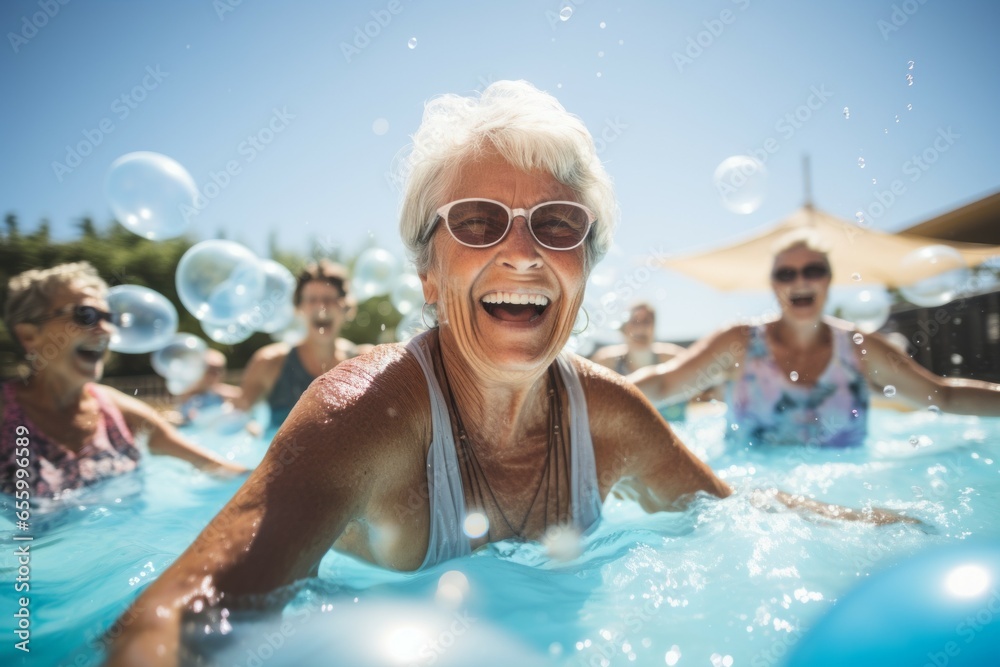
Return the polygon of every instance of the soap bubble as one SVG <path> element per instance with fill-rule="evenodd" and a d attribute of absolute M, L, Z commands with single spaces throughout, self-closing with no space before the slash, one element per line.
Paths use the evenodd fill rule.
<path fill-rule="evenodd" d="M 264 272 L 255 255 L 245 247 L 235 242 L 223 240 L 210 240 L 199 243 L 188 250 L 181 258 L 176 273 L 176 284 L 179 297 L 184 306 L 199 320 L 207 319 L 217 323 L 237 320 L 242 315 L 249 313 L 258 304 L 263 295 L 265 280 Z"/>
<path fill-rule="evenodd" d="M 893 398 L 896 394 L 896 390 L 895 386 L 890 384 L 885 386 L 883 390 L 883 395 L 887 398 Z"/>
<path fill-rule="evenodd" d="M 108 344 L 111 350 L 122 353 L 148 353 L 165 346 L 177 332 L 178 316 L 176 309 L 166 298 L 154 290 L 139 285 L 118 285 L 108 290 L 107 300 L 110 311 L 119 315 L 120 321 Z"/>
<path fill-rule="evenodd" d="M 399 271 L 399 262 L 387 251 L 380 248 L 370 248 L 362 253 L 355 262 L 352 273 L 352 290 L 358 301 L 362 302 L 372 297 L 389 293 Z"/>
<path fill-rule="evenodd" d="M 240 319 L 255 330 L 267 333 L 272 333 L 285 329 L 290 325 L 295 313 L 293 301 L 297 281 L 288 269 L 274 260 L 266 259 L 259 262 L 264 275 L 263 299 L 251 309 L 250 313 L 244 314 Z"/>
<path fill-rule="evenodd" d="M 415 310 L 419 310 L 424 301 L 421 279 L 415 275 L 410 273 L 405 273 L 400 275 L 390 295 L 390 299 L 393 305 L 400 314 L 406 315 Z"/>
<path fill-rule="evenodd" d="M 943 305 L 955 299 L 969 278 L 969 271 L 966 263 L 960 252 L 950 246 L 942 245 L 930 245 L 910 253 L 899 264 L 900 281 L 910 283 L 899 288 L 902 296 L 915 305 L 925 307 L 934 307 Z"/>
<path fill-rule="evenodd" d="M 182 393 L 201 379 L 207 366 L 205 359 L 207 347 L 204 341 L 196 336 L 189 334 L 176 334 L 164 347 L 154 352 L 151 356 L 151 363 L 156 373 L 168 380 L 168 390 L 175 394 Z"/>
<path fill-rule="evenodd" d="M 105 182 L 105 193 L 117 221 L 128 230 L 146 238 L 156 240 L 177 237 L 184 233 L 188 226 L 190 211 L 196 211 L 197 186 L 183 166 L 167 156 L 152 152 L 133 152 L 120 157 L 111 164 Z"/>
<path fill-rule="evenodd" d="M 573 13 L 573 7 L 568 5 L 562 7 L 559 13 L 559 17 L 561 21 L 568 21 L 571 17 Z"/>
<path fill-rule="evenodd" d="M 854 323 L 858 330 L 864 333 L 870 333 L 876 331 L 884 325 L 890 313 L 891 303 L 889 297 L 884 288 L 874 287 L 857 292 L 841 304 L 841 317 Z"/>
<path fill-rule="evenodd" d="M 216 322 L 206 318 L 201 321 L 201 327 L 204 332 L 209 338 L 218 343 L 228 345 L 233 345 L 245 341 L 254 333 L 254 329 L 240 321 Z"/>
<path fill-rule="evenodd" d="M 860 344 L 863 342 L 864 338 L 862 334 L 860 333 L 854 333 L 852 339 L 855 344 Z"/>
<path fill-rule="evenodd" d="M 733 213 L 750 214 L 757 210 L 763 201 L 766 189 L 767 171 L 763 163 L 752 157 L 740 155 L 729 157 L 718 165 L 713 176 L 713 183 L 723 205 Z"/>

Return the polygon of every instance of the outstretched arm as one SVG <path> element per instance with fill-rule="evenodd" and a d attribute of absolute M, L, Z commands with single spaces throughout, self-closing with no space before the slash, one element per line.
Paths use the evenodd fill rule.
<path fill-rule="evenodd" d="M 904 401 L 914 407 L 925 408 L 934 405 L 946 412 L 986 416 L 1000 416 L 1000 384 L 965 378 L 946 378 L 935 375 L 898 350 L 877 334 L 870 334 L 865 337 L 866 354 L 862 359 L 862 367 L 872 385 L 882 388 L 892 384 L 896 390 L 895 399 Z"/>
<path fill-rule="evenodd" d="M 379 452 L 392 451 L 391 420 L 374 424 L 358 403 L 365 403 L 364 387 L 370 384 L 370 375 L 339 368 L 309 388 L 269 448 L 264 459 L 233 498 L 174 564 L 144 591 L 125 615 L 124 630 L 110 650 L 110 665 L 175 664 L 181 659 L 180 630 L 183 618 L 195 610 L 216 604 L 224 593 L 229 601 L 235 596 L 264 593 L 310 575 L 350 521 L 362 514 L 384 463 Z"/>
<path fill-rule="evenodd" d="M 149 431 L 149 449 L 151 453 L 167 455 L 182 459 L 201 469 L 212 472 L 239 473 L 248 472 L 246 467 L 223 459 L 216 454 L 200 447 L 184 438 L 165 418 L 149 405 L 114 389 L 108 388 L 112 398 L 121 411 L 132 431 Z"/>
<path fill-rule="evenodd" d="M 677 357 L 661 364 L 641 369 L 627 376 L 628 381 L 634 384 L 652 401 L 673 403 L 691 399 L 705 391 L 722 383 L 734 376 L 745 355 L 748 330 L 743 326 L 737 326 L 711 335 L 697 342 Z"/>

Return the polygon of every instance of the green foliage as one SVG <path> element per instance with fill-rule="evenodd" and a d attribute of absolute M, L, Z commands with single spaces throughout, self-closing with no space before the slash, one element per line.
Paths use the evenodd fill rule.
<path fill-rule="evenodd" d="M 206 338 L 197 320 L 180 305 L 175 283 L 175 271 L 181 257 L 196 241 L 186 237 L 151 242 L 112 222 L 100 230 L 90 218 L 82 218 L 77 225 L 80 237 L 71 241 L 52 243 L 48 221 L 42 221 L 36 230 L 28 234 L 22 232 L 16 215 L 12 213 L 5 216 L 5 226 L 0 232 L 0 300 L 6 301 L 7 283 L 11 277 L 29 269 L 50 267 L 58 264 L 85 260 L 91 263 L 110 286 L 132 284 L 148 287 L 165 296 L 177 309 L 180 319 L 179 330 Z M 386 341 L 401 317 L 385 297 L 377 297 L 360 304 L 355 318 L 344 327 L 341 335 L 357 343 L 376 343 Z M 210 343 L 228 356 L 230 368 L 242 368 L 256 350 L 272 341 L 268 335 L 258 333 L 242 343 L 232 346 Z M 107 376 L 152 373 L 148 355 L 113 354 L 108 363 Z M 6 327 L 0 327 L 0 374 L 10 376 L 19 357 L 17 349 Z M 271 235 L 270 256 L 296 274 L 311 258 L 278 247 L 276 235 Z M 317 243 L 312 257 L 325 257 L 347 264 L 337 248 L 325 248 Z"/>

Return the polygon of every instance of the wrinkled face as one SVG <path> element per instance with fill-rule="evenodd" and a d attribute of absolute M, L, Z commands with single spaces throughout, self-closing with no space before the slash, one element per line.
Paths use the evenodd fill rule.
<path fill-rule="evenodd" d="M 637 308 L 631 311 L 629 320 L 622 325 L 622 331 L 628 343 L 641 347 L 649 346 L 653 343 L 655 332 L 655 314 L 646 308 Z"/>
<path fill-rule="evenodd" d="M 536 243 L 523 217 L 517 217 L 508 233 L 498 244 L 485 248 L 471 248 L 458 243 L 439 220 L 432 237 L 432 259 L 427 275 L 421 276 L 426 303 L 436 304 L 442 342 L 459 351 L 468 364 L 503 371 L 537 370 L 547 368 L 569 338 L 583 295 L 586 281 L 583 245 L 569 250 L 550 250 Z M 442 205 L 464 198 L 483 198 L 498 201 L 513 209 L 528 209 L 546 201 L 580 201 L 574 191 L 544 171 L 523 172 L 491 152 L 464 166 Z"/>
<path fill-rule="evenodd" d="M 298 309 L 307 323 L 309 337 L 336 337 L 345 321 L 348 309 L 346 297 L 334 286 L 322 280 L 310 280 L 302 288 Z"/>
<path fill-rule="evenodd" d="M 109 309 L 104 291 L 96 288 L 84 288 L 69 286 L 59 291 L 52 300 L 43 322 L 20 327 L 22 343 L 29 355 L 29 362 L 33 371 L 62 377 L 71 382 L 99 380 L 103 375 L 105 359 L 111 336 L 117 329 L 104 318 L 92 326 L 83 326 L 75 322 L 72 311 L 75 306 L 91 306 L 106 313 Z"/>
<path fill-rule="evenodd" d="M 778 300 L 784 317 L 799 321 L 818 321 L 822 315 L 826 303 L 831 280 L 828 259 L 825 254 L 811 250 L 804 246 L 795 246 L 779 254 L 775 257 L 772 269 L 771 285 Z M 783 274 L 791 276 L 794 270 L 794 278 L 789 281 L 780 281 L 775 278 Z M 815 275 L 822 273 L 826 275 Z"/>

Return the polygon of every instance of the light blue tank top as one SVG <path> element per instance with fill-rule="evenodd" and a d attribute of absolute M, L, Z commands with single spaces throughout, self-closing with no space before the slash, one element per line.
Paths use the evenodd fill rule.
<path fill-rule="evenodd" d="M 430 506 L 430 525 L 427 551 L 421 569 L 471 553 L 470 541 L 463 531 L 463 523 L 466 513 L 461 475 L 447 403 L 434 372 L 431 337 L 429 332 L 410 339 L 406 349 L 415 356 L 425 375 L 430 397 L 432 424 L 432 437 L 426 463 Z M 593 525 L 600 516 L 601 503 L 585 396 L 579 379 L 568 354 L 564 353 L 555 360 L 568 395 L 570 416 L 570 499 L 573 525 L 583 532 Z"/>

